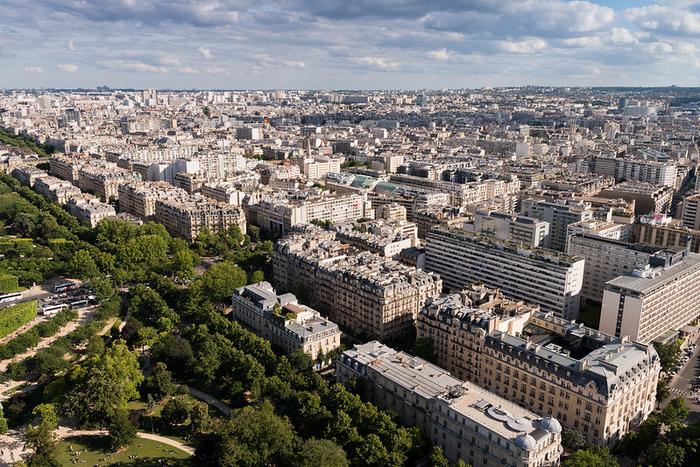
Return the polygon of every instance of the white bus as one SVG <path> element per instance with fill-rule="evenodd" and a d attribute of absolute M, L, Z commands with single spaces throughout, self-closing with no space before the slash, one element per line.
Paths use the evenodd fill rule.
<path fill-rule="evenodd" d="M 56 293 L 66 292 L 67 291 L 74 290 L 80 287 L 80 283 L 70 282 L 65 282 L 67 283 L 62 283 L 54 286 L 53 288 L 53 292 Z"/>
<path fill-rule="evenodd" d="M 0 303 L 6 303 L 14 301 L 21 299 L 23 293 L 19 292 L 15 292 L 17 293 L 9 293 L 1 295 L 0 296 Z"/>
<path fill-rule="evenodd" d="M 54 315 L 61 311 L 62 310 L 68 307 L 68 304 L 62 303 L 63 304 L 52 305 L 48 305 L 41 308 L 40 313 L 41 315 L 49 317 Z"/>
<path fill-rule="evenodd" d="M 70 306 L 75 309 L 81 308 L 85 307 L 89 305 L 89 300 L 87 299 L 81 299 L 83 300 L 78 300 L 71 302 L 70 301 Z"/>

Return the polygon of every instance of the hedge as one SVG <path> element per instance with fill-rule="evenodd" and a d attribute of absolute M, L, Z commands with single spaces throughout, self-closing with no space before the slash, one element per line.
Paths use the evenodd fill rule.
<path fill-rule="evenodd" d="M 0 337 L 3 337 L 13 332 L 36 317 L 36 301 L 29 301 L 12 306 L 0 311 Z"/>
<path fill-rule="evenodd" d="M 24 352 L 28 349 L 36 346 L 42 338 L 49 337 L 55 334 L 67 323 L 77 318 L 77 312 L 70 307 L 61 311 L 47 321 L 42 322 L 4 344 L 0 344 L 0 360 L 8 359 Z"/>
<path fill-rule="evenodd" d="M 18 283 L 18 277 L 12 274 L 6 273 L 0 273 L 0 293 L 4 294 L 6 293 L 15 292 L 21 290 Z"/>

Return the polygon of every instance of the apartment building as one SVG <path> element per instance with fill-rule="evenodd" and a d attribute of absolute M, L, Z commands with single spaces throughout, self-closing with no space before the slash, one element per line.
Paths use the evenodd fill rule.
<path fill-rule="evenodd" d="M 62 205 L 67 203 L 70 198 L 79 197 L 81 194 L 81 190 L 66 180 L 62 180 L 58 178 L 47 175 L 35 178 L 34 187 L 36 192 L 57 203 Z"/>
<path fill-rule="evenodd" d="M 46 172 L 45 171 L 32 166 L 23 166 L 15 168 L 11 171 L 11 175 L 16 179 L 22 184 L 29 187 L 34 187 L 37 179 L 46 176 Z"/>
<path fill-rule="evenodd" d="M 580 432 L 589 443 L 613 444 L 643 421 L 654 410 L 656 387 L 660 366 L 654 347 L 619 339 L 571 321 L 519 305 L 485 307 L 465 294 L 457 294 L 435 300 L 422 309 L 417 321 L 418 337 L 431 339 L 438 363 L 455 374 L 542 416 L 555 416 L 564 427 Z"/>
<path fill-rule="evenodd" d="M 627 200 L 635 200 L 635 214 L 640 215 L 654 213 L 667 213 L 670 207 L 673 197 L 674 189 L 666 185 L 654 185 L 649 183 L 635 182 L 623 182 L 603 191 L 597 196 L 607 198 L 621 198 Z"/>
<path fill-rule="evenodd" d="M 206 197 L 214 200 L 227 203 L 236 206 L 242 206 L 246 193 L 240 190 L 235 182 L 225 181 L 221 182 L 209 182 L 202 184 L 200 191 L 201 194 Z"/>
<path fill-rule="evenodd" d="M 678 330 L 700 316 L 700 255 L 683 250 L 678 252 L 662 251 L 652 256 L 646 268 L 633 271 L 630 275 L 621 276 L 606 283 L 603 297 L 599 329 L 617 336 L 626 336 L 639 342 L 648 343 L 661 336 L 669 330 Z"/>
<path fill-rule="evenodd" d="M 319 312 L 299 303 L 294 295 L 290 293 L 278 295 L 270 283 L 262 282 L 235 289 L 232 297 L 233 317 L 251 329 L 258 335 L 268 340 L 276 347 L 288 354 L 298 351 L 306 353 L 315 361 L 340 346 L 341 340 L 341 331 L 336 324 L 320 316 Z"/>
<path fill-rule="evenodd" d="M 584 259 L 549 250 L 527 248 L 520 244 L 493 239 L 482 235 L 443 227 L 436 227 L 428 233 L 426 245 L 426 270 L 439 274 L 447 288 L 454 290 L 460 290 L 473 283 L 482 283 L 489 287 L 501 289 L 507 297 L 540 305 L 542 309 L 568 319 L 574 319 L 578 317 L 581 290 L 583 281 Z"/>
<path fill-rule="evenodd" d="M 681 220 L 684 227 L 695 230 L 700 230 L 700 193 L 686 197 L 682 202 L 681 215 Z"/>
<path fill-rule="evenodd" d="M 319 310 L 352 334 L 385 340 L 402 338 L 412 330 L 416 315 L 427 299 L 440 295 L 443 283 L 438 276 L 368 252 L 363 252 L 355 255 L 349 246 L 336 240 L 336 234 L 310 226 L 279 241 L 274 246 L 272 261 L 275 287 L 281 291 L 302 294 L 309 305 Z"/>
<path fill-rule="evenodd" d="M 68 212 L 80 221 L 89 225 L 93 228 L 103 219 L 116 216 L 116 212 L 113 206 L 109 204 L 101 202 L 98 198 L 87 194 L 84 194 L 70 198 L 65 206 Z"/>
<path fill-rule="evenodd" d="M 374 219 L 374 212 L 371 201 L 367 200 L 367 194 L 361 195 L 329 196 L 312 197 L 302 200 L 285 200 L 264 201 L 246 206 L 246 212 L 250 223 L 257 226 L 266 231 L 287 234 L 293 227 L 317 221 L 329 222 L 333 224 L 341 224 L 362 219 Z"/>
<path fill-rule="evenodd" d="M 642 159 L 598 157 L 594 161 L 594 171 L 597 173 L 610 175 L 615 177 L 616 181 L 642 182 L 665 186 L 674 187 L 676 183 L 678 168 L 676 163 Z"/>
<path fill-rule="evenodd" d="M 581 291 L 581 299 L 593 302 L 602 303 L 604 289 L 607 282 L 620 276 L 632 273 L 636 269 L 647 265 L 651 256 L 662 249 L 660 247 L 641 243 L 633 244 L 614 239 L 583 233 L 577 233 L 570 236 L 567 252 L 570 255 L 585 258 L 583 285 Z"/>
<path fill-rule="evenodd" d="M 80 168 L 78 172 L 78 186 L 82 191 L 91 193 L 106 201 L 118 199 L 119 194 L 118 189 L 120 184 L 131 180 L 135 180 L 136 176 L 130 172 L 119 168 L 115 164 L 109 163 L 102 166 L 90 165 L 86 165 Z"/>
<path fill-rule="evenodd" d="M 174 197 L 155 201 L 155 221 L 164 225 L 170 233 L 190 241 L 195 240 L 200 233 L 205 230 L 211 233 L 216 233 L 224 231 L 232 227 L 238 227 L 242 233 L 246 233 L 246 219 L 244 211 L 240 208 L 223 203 L 214 202 L 202 197 L 190 196 L 186 197 Z"/>
<path fill-rule="evenodd" d="M 688 248 L 691 253 L 700 253 L 700 230 L 694 230 L 683 226 L 681 221 L 662 214 L 652 215 L 640 216 L 637 221 L 633 226 L 632 237 L 634 241 L 664 247 L 677 247 Z"/>
<path fill-rule="evenodd" d="M 522 467 L 557 466 L 562 451 L 561 442 L 562 427 L 556 419 L 549 417 L 542 418 L 471 383 L 459 380 L 443 369 L 424 360 L 393 349 L 375 340 L 355 347 L 343 353 L 336 363 L 336 377 L 342 384 L 354 378 L 365 382 L 366 395 L 371 402 L 384 409 L 393 411 L 403 424 L 420 428 L 433 445 L 440 446 L 451 463 L 460 459 L 473 466 L 501 465 Z"/>
<path fill-rule="evenodd" d="M 407 211 L 405 207 L 396 203 L 390 203 L 386 204 L 380 205 L 374 208 L 375 212 L 376 219 L 383 219 L 389 221 L 407 221 Z"/>
<path fill-rule="evenodd" d="M 493 237 L 499 240 L 522 243 L 529 247 L 544 247 L 544 243 L 549 237 L 549 223 L 541 220 L 525 216 L 502 212 L 489 210 L 480 210 L 475 213 L 473 223 L 465 224 L 465 229 L 469 231 Z"/>
<path fill-rule="evenodd" d="M 125 212 L 139 217 L 143 219 L 152 218 L 156 214 L 155 207 L 156 201 L 171 197 L 177 197 L 181 198 L 186 197 L 186 192 L 171 185 L 164 182 L 149 182 L 131 181 L 119 184 L 118 189 L 118 203 L 120 212 Z"/>
<path fill-rule="evenodd" d="M 341 169 L 342 158 L 309 158 L 305 159 L 301 159 L 299 162 L 300 169 L 304 176 L 309 180 L 317 180 L 322 179 L 329 173 L 339 173 Z"/>
<path fill-rule="evenodd" d="M 83 154 L 73 154 L 69 155 L 59 154 L 52 154 L 49 160 L 49 174 L 68 181 L 77 185 L 79 177 L 79 171 L 82 166 L 90 164 L 93 160 L 89 155 Z"/>
<path fill-rule="evenodd" d="M 565 200 L 567 201 L 548 201 L 540 199 L 529 198 L 522 201 L 521 206 L 521 213 L 525 216 L 538 219 L 549 223 L 549 235 L 545 240 L 544 247 L 562 251 L 566 248 L 567 230 L 569 225 L 578 222 L 585 220 L 590 220 L 594 218 L 594 212 L 590 204 L 579 201 Z"/>

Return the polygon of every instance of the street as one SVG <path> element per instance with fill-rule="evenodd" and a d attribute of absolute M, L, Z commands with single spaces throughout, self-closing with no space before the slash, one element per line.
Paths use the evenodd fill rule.
<path fill-rule="evenodd" d="M 700 374 L 700 345 L 696 347 L 686 364 L 682 366 L 676 375 L 672 379 L 670 385 L 670 395 L 669 400 L 673 398 L 681 396 L 685 399 L 690 411 L 689 421 L 700 421 L 700 405 L 697 401 L 698 397 L 693 395 L 692 384 Z M 693 342 L 697 343 L 698 339 L 696 336 Z"/>

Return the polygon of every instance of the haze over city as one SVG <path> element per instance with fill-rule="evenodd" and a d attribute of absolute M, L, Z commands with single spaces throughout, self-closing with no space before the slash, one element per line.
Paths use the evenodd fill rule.
<path fill-rule="evenodd" d="M 92 2 L 69 0 L 5 0 L 0 6 L 0 88 L 112 86 L 117 88 L 330 89 L 424 89 L 527 85 L 586 86 L 636 85 L 697 85 L 700 72 L 700 2 L 688 0 L 527 1 L 511 0 L 422 1 L 418 0 L 294 0 L 284 1 L 108 0 Z"/>

